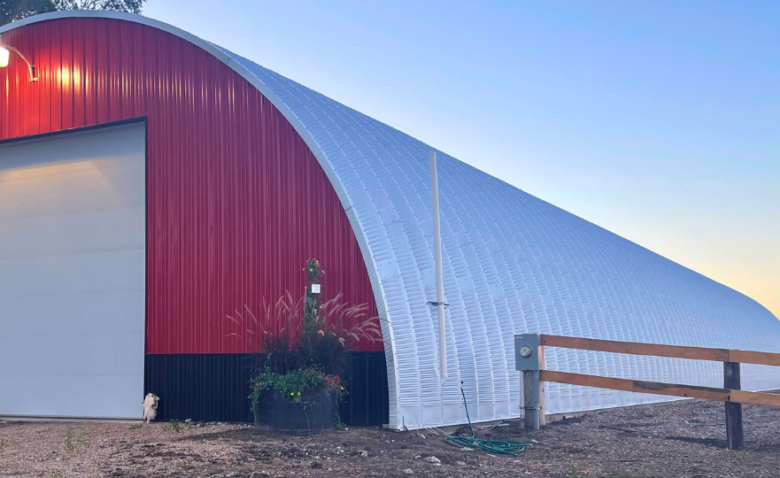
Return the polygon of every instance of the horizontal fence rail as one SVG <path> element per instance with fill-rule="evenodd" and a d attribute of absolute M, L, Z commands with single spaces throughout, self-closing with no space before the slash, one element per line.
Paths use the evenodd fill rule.
<path fill-rule="evenodd" d="M 544 412 L 544 382 L 551 382 L 624 391 L 726 402 L 726 418 L 727 442 L 730 449 L 743 448 L 742 404 L 750 404 L 780 407 L 780 395 L 758 392 L 742 391 L 740 380 L 740 363 L 780 366 L 780 354 L 776 353 L 669 345 L 627 342 L 537 334 L 524 334 L 515 337 L 516 368 L 523 372 L 525 421 L 527 427 L 537 429 L 545 423 Z M 545 370 L 544 347 L 555 347 L 600 352 L 724 362 L 724 388 L 717 388 L 637 380 Z"/>
<path fill-rule="evenodd" d="M 776 366 L 780 366 L 780 354 L 775 353 L 722 349 L 681 346 L 603 340 L 549 335 L 541 334 L 541 345 L 554 347 L 615 353 L 687 359 Z"/>
<path fill-rule="evenodd" d="M 713 401 L 719 401 L 780 407 L 780 395 L 765 393 L 744 391 L 724 388 L 715 388 L 674 384 L 603 377 L 590 375 L 543 370 L 540 374 L 540 381 L 551 382 L 632 392 L 702 399 Z"/>

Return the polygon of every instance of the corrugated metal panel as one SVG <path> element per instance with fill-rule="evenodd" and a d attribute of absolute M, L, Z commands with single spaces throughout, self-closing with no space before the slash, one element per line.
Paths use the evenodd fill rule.
<path fill-rule="evenodd" d="M 195 421 L 244 423 L 253 421 L 249 396 L 251 392 L 250 381 L 255 369 L 255 358 L 248 354 L 158 354 L 147 355 L 145 369 L 145 393 L 153 393 L 161 397 L 158 407 L 157 421 L 183 420 L 190 419 Z"/>
<path fill-rule="evenodd" d="M 161 397 L 157 421 L 176 419 L 183 421 L 188 418 L 198 421 L 251 422 L 253 418 L 250 409 L 249 395 L 250 391 L 249 381 L 256 367 L 255 358 L 249 354 L 147 354 L 145 368 L 145 393 L 154 393 Z M 355 352 L 350 355 L 350 365 L 345 377 L 349 393 L 340 408 L 341 420 L 351 426 L 378 426 L 388 423 L 388 401 L 386 365 L 383 352 Z"/>
<path fill-rule="evenodd" d="M 339 410 L 342 421 L 351 426 L 379 426 L 389 423 L 389 401 L 386 359 L 384 352 L 357 352 L 350 354 L 349 367 L 346 375 L 348 383 L 348 394 L 342 403 Z"/>
<path fill-rule="evenodd" d="M 263 298 L 273 302 L 287 291 L 302 295 L 306 278 L 301 269 L 306 259 L 316 255 L 327 269 L 323 288 L 329 293 L 343 292 L 350 303 L 368 303 L 377 315 L 373 294 L 363 258 L 344 209 L 317 160 L 292 126 L 265 97 L 223 62 L 189 42 L 168 33 L 137 23 L 99 18 L 67 18 L 26 25 L 3 34 L 4 41 L 20 49 L 35 62 L 40 80 L 30 84 L 24 64 L 13 55 L 9 69 L 0 69 L 0 84 L 6 87 L 0 98 L 0 140 L 138 117 L 148 117 L 148 304 L 147 353 L 222 353 L 251 351 L 254 341 L 237 339 L 231 333 L 250 334 L 224 317 L 245 305 L 257 310 Z M 364 345 L 365 350 L 382 350 L 382 343 Z"/>

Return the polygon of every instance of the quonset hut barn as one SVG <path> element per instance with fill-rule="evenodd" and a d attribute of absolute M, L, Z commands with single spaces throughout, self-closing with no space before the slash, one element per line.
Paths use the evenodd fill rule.
<path fill-rule="evenodd" d="M 235 309 L 305 287 L 300 265 L 315 255 L 328 268 L 325 290 L 343 293 L 352 304 L 369 304 L 382 322 L 384 343 L 366 344 L 352 357 L 352 386 L 342 414 L 348 424 L 383 424 L 398 430 L 466 422 L 459 386 L 462 380 L 472 419 L 482 421 L 520 416 L 520 381 L 513 364 L 513 335 L 531 332 L 645 342 L 780 352 L 780 324 L 770 312 L 749 298 L 439 152 L 448 375 L 443 384 L 439 377 L 436 311 L 426 303 L 436 299 L 428 159 L 431 147 L 254 63 L 171 26 L 139 16 L 101 12 L 66 12 L 37 16 L 0 28 L 3 44 L 14 47 L 34 64 L 34 71 L 15 53 L 0 71 L 0 341 L 0 416 L 138 418 L 145 391 L 161 396 L 160 418 L 233 421 L 249 420 L 247 344 L 230 336 L 235 325 L 223 318 Z M 547 358 L 549 369 L 668 382 L 720 386 L 721 364 L 550 349 Z M 551 384 L 547 398 L 548 413 L 576 411 L 659 401 L 662 397 Z M 744 367 L 744 388 L 764 389 L 780 387 L 780 376 L 770 368 Z"/>

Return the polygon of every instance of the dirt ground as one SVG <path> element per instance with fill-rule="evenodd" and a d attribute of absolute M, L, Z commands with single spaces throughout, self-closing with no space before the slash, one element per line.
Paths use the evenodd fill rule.
<path fill-rule="evenodd" d="M 517 421 L 486 431 L 493 439 L 536 440 L 531 448 L 517 456 L 493 456 L 481 451 L 466 451 L 444 444 L 441 431 L 431 430 L 398 433 L 365 428 L 331 432 L 315 437 L 289 437 L 266 432 L 259 433 L 247 426 L 219 424 L 182 424 L 178 427 L 163 423 L 142 426 L 122 423 L 0 423 L 0 476 L 22 476 L 56 478 L 79 477 L 171 477 L 178 476 L 265 477 L 311 476 L 375 477 L 504 477 L 508 476 L 581 478 L 588 477 L 628 478 L 647 477 L 780 477 L 780 409 L 747 405 L 744 410 L 746 451 L 726 450 L 723 403 L 695 401 L 614 410 L 552 424 L 537 432 L 523 430 Z"/>

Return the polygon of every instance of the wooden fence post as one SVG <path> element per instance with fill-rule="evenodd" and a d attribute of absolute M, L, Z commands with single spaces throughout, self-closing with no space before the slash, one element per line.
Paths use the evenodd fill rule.
<path fill-rule="evenodd" d="M 742 449 L 744 444 L 743 435 L 742 404 L 727 401 L 725 405 L 726 419 L 727 439 L 728 448 L 732 450 Z M 741 390 L 740 368 L 740 364 L 733 362 L 724 362 L 724 388 L 728 389 L 737 390 Z"/>

